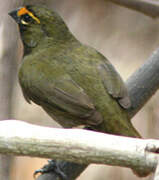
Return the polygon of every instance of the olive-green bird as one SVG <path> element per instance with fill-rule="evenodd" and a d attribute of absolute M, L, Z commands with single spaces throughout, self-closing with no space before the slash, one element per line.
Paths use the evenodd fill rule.
<path fill-rule="evenodd" d="M 32 101 L 40 106 L 56 121 L 65 128 L 69 128 L 80 125 L 85 125 L 99 131 L 112 134 L 135 137 L 140 137 L 140 136 L 131 123 L 125 110 L 131 106 L 127 91 L 121 77 L 107 59 L 101 54 L 93 48 L 85 45 L 78 41 L 72 34 L 60 16 L 56 13 L 43 7 L 35 6 L 25 6 L 11 12 L 10 14 L 15 20 L 18 23 L 22 40 L 24 45 L 24 57 L 19 70 L 19 81 L 26 101 L 30 103 Z"/>
<path fill-rule="evenodd" d="M 91 127 L 97 129 L 102 127 L 102 131 L 108 133 L 136 137 L 141 137 L 132 125 L 125 110 L 131 106 L 127 91 L 123 82 L 119 75 L 107 59 L 101 54 L 91 47 L 82 44 L 73 36 L 60 16 L 54 12 L 39 6 L 25 6 L 11 12 L 10 15 L 15 19 L 19 26 L 21 36 L 24 46 L 24 58 L 19 70 L 19 81 L 25 98 L 29 103 L 32 101 L 40 106 L 55 120 L 64 127 L 68 128 L 80 125 L 86 125 Z"/>

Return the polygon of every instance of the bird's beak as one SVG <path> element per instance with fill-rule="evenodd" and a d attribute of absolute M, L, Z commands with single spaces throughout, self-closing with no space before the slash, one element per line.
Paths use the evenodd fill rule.
<path fill-rule="evenodd" d="M 16 23 L 20 24 L 20 17 L 17 15 L 18 9 L 16 10 L 14 10 L 8 13 L 16 22 Z"/>

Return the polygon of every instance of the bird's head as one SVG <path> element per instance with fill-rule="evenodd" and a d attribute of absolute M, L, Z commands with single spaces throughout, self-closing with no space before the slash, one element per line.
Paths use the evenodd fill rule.
<path fill-rule="evenodd" d="M 32 6 L 24 6 L 26 7 L 21 7 L 17 9 L 10 12 L 9 14 L 19 25 L 20 26 L 27 27 L 25 26 L 30 26 L 34 24 L 40 24 L 40 20 L 37 16 L 34 11 L 35 8 Z"/>
<path fill-rule="evenodd" d="M 72 34 L 69 31 L 66 25 L 62 19 L 57 13 L 43 7 L 31 5 L 27 6 L 24 6 L 10 12 L 9 14 L 16 22 L 19 26 L 19 28 L 21 36 L 25 49 L 31 49 L 35 47 L 39 44 L 41 43 L 42 44 L 45 39 L 49 37 L 51 37 L 54 41 L 58 42 L 59 41 L 66 41 L 70 38 L 72 38 Z"/>

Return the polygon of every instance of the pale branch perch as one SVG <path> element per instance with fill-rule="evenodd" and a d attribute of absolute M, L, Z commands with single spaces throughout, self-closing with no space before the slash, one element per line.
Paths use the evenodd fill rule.
<path fill-rule="evenodd" d="M 0 122 L 0 153 L 5 154 L 17 155 L 22 156 L 31 156 L 36 157 L 62 159 L 62 160 L 71 161 L 84 164 L 95 163 L 117 166 L 127 167 L 140 170 L 142 172 L 147 172 L 154 171 L 157 165 L 158 161 L 158 154 L 154 152 L 157 152 L 159 148 L 159 140 L 148 140 L 118 136 L 95 132 L 86 130 L 74 129 L 64 129 L 43 127 L 29 124 L 25 122 L 14 120 L 7 120 Z M 149 151 L 153 150 L 153 153 Z"/>
<path fill-rule="evenodd" d="M 124 7 L 128 7 L 127 8 L 135 10 L 141 13 L 145 13 L 144 14 L 153 18 L 158 18 L 159 16 L 159 1 L 157 0 L 109 0 L 112 2 L 116 4 L 120 5 Z"/>

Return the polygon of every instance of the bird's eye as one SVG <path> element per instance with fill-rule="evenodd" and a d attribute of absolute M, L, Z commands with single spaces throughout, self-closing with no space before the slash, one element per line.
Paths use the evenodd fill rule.
<path fill-rule="evenodd" d="M 30 11 L 25 7 L 20 8 L 17 12 L 17 15 L 20 19 L 21 20 L 21 24 L 26 25 L 27 25 L 31 22 L 35 22 L 34 21 L 39 24 L 40 24 L 40 19 L 39 21 L 38 17 L 37 17 L 33 14 L 34 13 Z"/>
<path fill-rule="evenodd" d="M 25 14 L 21 16 L 21 23 L 25 25 L 30 24 L 28 23 L 33 21 L 32 17 L 29 16 L 31 15 Z"/>
<path fill-rule="evenodd" d="M 32 16 L 31 18 L 28 14 L 24 14 L 26 15 L 23 15 L 22 19 L 26 22 L 28 22 L 32 21 Z"/>

